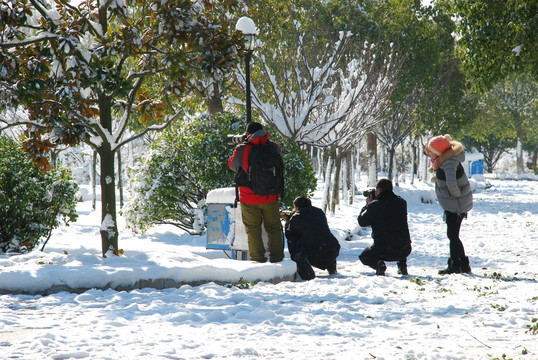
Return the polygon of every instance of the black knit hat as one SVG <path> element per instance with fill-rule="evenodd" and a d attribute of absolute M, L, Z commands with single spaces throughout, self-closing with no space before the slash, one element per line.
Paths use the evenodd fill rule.
<path fill-rule="evenodd" d="M 254 134 L 256 131 L 261 130 L 263 129 L 263 125 L 261 123 L 257 122 L 251 122 L 247 124 L 246 132 L 249 134 Z"/>

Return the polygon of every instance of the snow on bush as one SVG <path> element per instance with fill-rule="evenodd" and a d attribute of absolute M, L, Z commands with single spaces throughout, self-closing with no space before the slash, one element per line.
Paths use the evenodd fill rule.
<path fill-rule="evenodd" d="M 37 165 L 29 162 L 17 143 L 13 139 L 6 137 L 0 137 L 0 252 L 21 253 L 28 252 L 34 249 L 42 239 L 50 237 L 52 230 L 58 227 L 62 221 L 66 224 L 77 219 L 76 207 L 77 201 L 76 194 L 78 189 L 65 169 L 53 169 L 44 174 L 40 173 Z"/>
<path fill-rule="evenodd" d="M 192 234 L 201 234 L 205 229 L 205 197 L 210 190 L 234 186 L 235 173 L 228 168 L 228 160 L 235 148 L 227 144 L 226 135 L 231 134 L 242 134 L 245 130 L 245 120 L 229 113 L 222 113 L 211 117 L 204 115 L 200 117 L 187 119 L 183 122 L 166 130 L 144 158 L 130 172 L 129 192 L 131 200 L 124 212 L 127 223 L 132 229 L 144 231 L 153 225 L 162 224 L 172 224 Z M 300 195 L 311 195 L 317 184 L 311 164 L 306 155 L 297 145 L 287 143 L 275 129 L 267 128 L 271 139 L 282 146 L 285 170 L 285 197 L 282 203 L 282 207 L 290 208 L 294 198 Z"/>

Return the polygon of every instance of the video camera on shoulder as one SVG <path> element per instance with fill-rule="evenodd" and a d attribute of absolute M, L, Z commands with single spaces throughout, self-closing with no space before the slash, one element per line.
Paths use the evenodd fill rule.
<path fill-rule="evenodd" d="M 371 196 L 373 196 L 374 199 L 375 197 L 375 189 L 371 188 L 373 189 L 370 189 L 363 191 L 363 196 L 367 198 Z"/>
<path fill-rule="evenodd" d="M 227 137 L 227 144 L 230 145 L 235 145 L 240 144 L 246 141 L 247 139 L 247 138 L 246 134 L 242 134 L 238 135 L 234 134 L 228 134 Z"/>

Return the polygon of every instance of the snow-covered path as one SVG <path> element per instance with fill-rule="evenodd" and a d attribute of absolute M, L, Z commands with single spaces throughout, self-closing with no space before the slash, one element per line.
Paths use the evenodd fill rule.
<path fill-rule="evenodd" d="M 255 285 L 243 284 L 245 288 L 220 286 L 212 283 L 194 287 L 160 290 L 148 289 L 126 292 L 91 290 L 81 294 L 61 293 L 48 296 L 0 295 L 0 359 L 13 359 L 295 359 L 502 359 L 503 354 L 512 359 L 538 359 L 537 323 L 532 321 L 538 316 L 538 269 L 536 265 L 538 250 L 538 181 L 492 181 L 492 188 L 475 192 L 475 207 L 463 224 L 461 236 L 473 268 L 473 275 L 439 276 L 436 271 L 445 266 L 448 248 L 441 211 L 436 203 L 424 204 L 412 196 L 413 188 L 402 188 L 402 195 L 409 200 L 409 221 L 413 242 L 413 252 L 408 260 L 410 276 L 397 276 L 395 263 L 388 263 L 387 277 L 378 277 L 358 261 L 357 256 L 371 241 L 366 231 L 347 242 L 343 241 L 346 231 L 353 229 L 362 203 L 345 207 L 329 219 L 331 227 L 340 235 L 343 245 L 339 263 L 339 274 L 331 277 L 319 270 L 317 279 L 307 282 L 259 283 Z"/>

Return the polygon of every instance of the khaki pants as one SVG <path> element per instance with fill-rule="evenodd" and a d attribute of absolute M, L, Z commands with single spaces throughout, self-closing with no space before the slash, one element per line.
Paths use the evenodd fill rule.
<path fill-rule="evenodd" d="M 284 256 L 284 246 L 279 211 L 279 201 L 269 203 L 252 205 L 241 203 L 241 209 L 242 219 L 246 230 L 250 256 L 252 261 L 264 262 L 268 261 L 265 255 L 266 250 L 263 243 L 262 236 L 262 223 L 268 235 L 268 249 L 270 256 L 270 261 L 273 263 L 282 261 Z"/>

